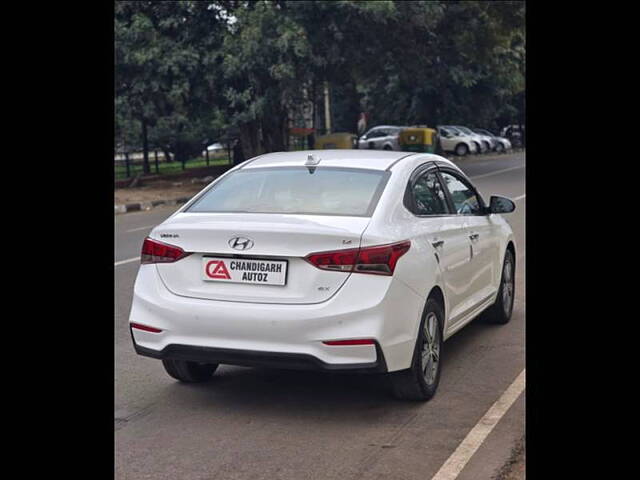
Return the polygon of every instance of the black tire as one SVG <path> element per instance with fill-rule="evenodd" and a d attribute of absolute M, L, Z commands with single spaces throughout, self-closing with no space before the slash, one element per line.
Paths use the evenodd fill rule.
<path fill-rule="evenodd" d="M 195 383 L 207 381 L 211 378 L 218 366 L 217 364 L 204 364 L 188 361 L 167 359 L 169 360 L 162 360 L 162 362 L 166 372 L 173 378 L 186 383 Z"/>
<path fill-rule="evenodd" d="M 498 142 L 495 149 L 496 152 L 499 153 L 503 152 L 505 148 L 504 149 L 504 145 L 500 142 Z"/>
<path fill-rule="evenodd" d="M 468 146 L 465 144 L 461 143 L 457 145 L 456 146 L 454 150 L 455 154 L 459 156 L 465 156 L 468 154 L 469 150 Z"/>
<path fill-rule="evenodd" d="M 489 142 L 484 142 L 485 148 L 486 148 L 486 152 L 490 152 L 492 150 L 491 145 Z"/>
<path fill-rule="evenodd" d="M 500 286 L 495 303 L 482 314 L 483 319 L 489 323 L 500 324 L 505 324 L 509 322 L 511 318 L 513 309 L 515 293 L 515 259 L 511 250 L 507 249 L 503 265 Z M 505 295 L 505 289 L 511 293 Z M 508 264 L 511 264 L 510 271 L 508 271 Z"/>
<path fill-rule="evenodd" d="M 403 400 L 426 401 L 432 398 L 436 392 L 440 377 L 442 359 L 442 328 L 444 317 L 442 308 L 436 300 L 430 297 L 427 301 L 421 322 L 410 368 L 402 371 L 391 373 L 390 377 L 393 393 L 396 398 Z M 425 322 L 431 314 L 435 314 L 435 327 L 436 339 L 433 345 L 437 344 L 437 355 L 438 359 L 435 365 L 435 376 L 432 369 L 432 380 L 429 384 L 425 378 L 426 374 L 422 367 L 423 363 L 422 355 L 427 341 L 425 330 Z M 432 363 L 426 366 L 433 365 L 434 357 L 428 355 Z"/>
<path fill-rule="evenodd" d="M 389 145 L 385 145 L 383 148 L 383 150 L 392 150 L 392 147 Z"/>

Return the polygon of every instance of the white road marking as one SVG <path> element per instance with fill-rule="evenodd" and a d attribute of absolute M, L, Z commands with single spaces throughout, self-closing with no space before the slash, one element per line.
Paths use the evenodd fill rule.
<path fill-rule="evenodd" d="M 499 174 L 504 172 L 525 168 L 524 164 L 521 166 L 517 166 L 491 172 L 475 176 L 469 177 L 471 179 L 475 179 L 482 178 Z"/>
<path fill-rule="evenodd" d="M 132 258 L 120 261 L 114 263 L 114 266 L 117 266 L 129 263 L 140 260 L 140 257 L 135 257 L 133 258 Z"/>
<path fill-rule="evenodd" d="M 522 194 L 524 195 L 521 195 L 513 199 L 513 201 L 517 201 L 522 199 L 526 197 L 526 194 Z"/>
<path fill-rule="evenodd" d="M 431 480 L 455 480 L 467 463 L 484 441 L 495 426 L 519 396 L 525 390 L 525 368 L 494 404 L 490 408 L 467 435 L 457 448 Z"/>
<path fill-rule="evenodd" d="M 133 232 L 142 230 L 149 229 L 155 227 L 155 225 L 150 225 L 152 226 L 147 226 L 135 228 L 134 229 L 126 230 L 125 233 Z"/>

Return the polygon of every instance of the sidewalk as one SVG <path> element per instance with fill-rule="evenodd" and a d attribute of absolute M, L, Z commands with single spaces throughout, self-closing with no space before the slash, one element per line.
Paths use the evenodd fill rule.
<path fill-rule="evenodd" d="M 210 177 L 176 180 L 158 180 L 151 182 L 147 182 L 138 187 L 130 188 L 115 188 L 114 193 L 115 214 L 117 214 L 143 210 L 147 210 L 160 205 L 177 205 L 185 203 L 212 181 L 215 177 L 209 176 Z"/>

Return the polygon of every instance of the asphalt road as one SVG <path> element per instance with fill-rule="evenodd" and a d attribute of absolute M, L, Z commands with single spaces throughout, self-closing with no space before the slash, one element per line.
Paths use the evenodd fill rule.
<path fill-rule="evenodd" d="M 508 216 L 517 240 L 516 298 L 512 320 L 505 327 L 473 322 L 444 343 L 441 383 L 435 397 L 428 403 L 404 403 L 391 397 L 383 375 L 347 375 L 221 366 L 210 383 L 183 386 L 166 375 L 159 361 L 135 355 L 127 325 L 138 261 L 125 261 L 138 257 L 141 243 L 150 230 L 178 207 L 164 208 L 116 216 L 115 288 L 116 300 L 116 368 L 115 415 L 116 479 L 128 479 L 288 479 L 431 479 L 494 403 L 524 369 L 524 357 L 525 155 L 521 153 L 471 158 L 456 162 L 473 180 L 486 200 L 493 193 L 516 199 L 517 211 Z M 520 394 L 458 475 L 459 480 L 490 479 L 508 460 L 512 449 L 524 434 L 524 394 Z"/>

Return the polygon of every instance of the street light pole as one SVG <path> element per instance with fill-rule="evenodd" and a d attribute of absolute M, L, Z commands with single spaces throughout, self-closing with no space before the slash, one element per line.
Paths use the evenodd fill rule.
<path fill-rule="evenodd" d="M 324 81 L 324 92 L 325 114 L 325 124 L 326 134 L 331 134 L 331 121 L 330 102 L 330 98 L 329 85 L 328 81 Z"/>

